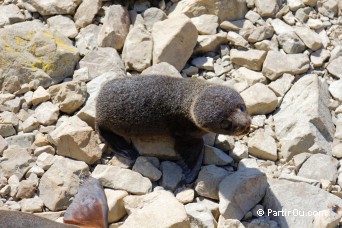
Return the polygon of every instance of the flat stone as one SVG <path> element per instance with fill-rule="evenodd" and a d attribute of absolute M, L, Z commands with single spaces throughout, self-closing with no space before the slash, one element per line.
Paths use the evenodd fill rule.
<path fill-rule="evenodd" d="M 202 14 L 204 15 L 199 15 L 201 16 L 191 18 L 192 23 L 195 25 L 200 35 L 212 35 L 216 34 L 217 26 L 218 28 L 218 18 L 216 15 L 206 14 Z"/>
<path fill-rule="evenodd" d="M 218 167 L 214 165 L 210 165 L 208 166 L 204 166 L 202 167 L 197 180 L 196 183 L 195 189 L 198 195 L 208 198 L 218 200 L 219 198 L 219 186 L 222 180 L 228 175 L 230 175 L 230 173 L 226 170 L 222 168 Z"/>
<path fill-rule="evenodd" d="M 142 72 L 141 71 L 141 75 L 169 75 L 167 76 L 182 78 L 182 76 L 176 68 L 172 65 L 166 62 L 162 62 L 151 66 L 147 68 Z"/>
<path fill-rule="evenodd" d="M 183 177 L 183 173 L 181 167 L 176 164 L 176 163 L 169 161 L 164 161 L 163 163 L 162 161 L 160 168 L 162 172 L 162 177 L 160 181 L 160 185 L 164 187 L 165 189 L 173 191 L 176 190 L 176 186 L 177 187 L 179 182 L 181 181 Z"/>
<path fill-rule="evenodd" d="M 0 177 L 4 177 L 8 178 L 13 175 L 15 175 L 18 179 L 22 179 L 26 172 L 34 165 L 34 161 L 33 157 L 29 154 L 27 149 L 19 147 L 20 146 L 10 146 L 5 150 L 4 149 L 3 154 L 2 156 L 3 160 L 0 163 Z"/>
<path fill-rule="evenodd" d="M 71 198 L 77 193 L 80 183 L 80 178 L 89 175 L 89 167 L 85 162 L 81 161 L 77 161 L 66 158 L 60 158 L 54 162 L 52 166 L 45 172 L 40 181 L 39 188 L 39 197 L 43 200 L 44 204 L 47 208 L 52 211 L 65 210 L 69 206 L 71 202 Z"/>
<path fill-rule="evenodd" d="M 280 8 L 278 4 L 277 0 L 255 0 L 255 6 L 257 11 L 261 16 L 262 17 L 275 17 L 276 13 L 278 12 Z"/>
<path fill-rule="evenodd" d="M 74 113 L 77 110 L 82 106 L 85 101 L 87 97 L 87 93 L 86 84 L 83 82 L 71 81 L 70 82 L 66 82 L 56 85 L 49 87 L 48 91 L 51 96 L 51 99 L 54 104 L 58 104 L 60 111 L 70 114 Z"/>
<path fill-rule="evenodd" d="M 235 64 L 245 67 L 252 70 L 260 71 L 261 69 L 267 53 L 265 51 L 259 50 L 249 49 L 251 50 L 242 50 L 232 49 L 230 52 L 231 57 L 231 61 Z"/>
<path fill-rule="evenodd" d="M 265 76 L 260 72 L 254 71 L 244 67 L 241 67 L 237 69 L 233 74 L 235 76 L 235 80 L 236 80 L 239 82 L 245 81 L 249 87 L 257 83 L 259 83 L 266 84 L 267 80 Z"/>
<path fill-rule="evenodd" d="M 131 195 L 124 198 L 125 207 L 129 214 L 130 214 L 123 224 L 119 227 L 124 228 L 139 227 L 144 228 L 157 227 L 161 228 L 178 227 L 190 228 L 190 223 L 184 207 L 169 191 L 159 190 L 142 196 L 135 196 Z"/>
<path fill-rule="evenodd" d="M 105 16 L 103 20 L 103 24 L 99 32 L 98 36 L 97 41 L 100 47 L 111 47 L 119 51 L 123 46 L 127 35 L 129 31 L 130 21 L 129 15 L 127 9 L 120 5 L 110 5 L 105 12 Z"/>
<path fill-rule="evenodd" d="M 59 109 L 57 105 L 50 102 L 45 102 L 41 104 L 35 109 L 35 114 L 34 114 L 40 124 L 47 125 L 51 125 L 57 122 L 59 115 Z"/>
<path fill-rule="evenodd" d="M 330 155 L 320 154 L 315 154 L 311 156 L 310 156 L 303 164 L 299 170 L 298 175 L 301 176 L 308 178 L 313 179 L 320 181 L 321 179 L 328 180 L 333 184 L 335 184 L 337 179 L 337 169 L 339 164 L 337 160 Z M 324 170 L 327 172 L 322 172 L 322 170 Z"/>
<path fill-rule="evenodd" d="M 275 94 L 265 85 L 261 83 L 257 83 L 240 93 L 243 98 L 247 107 L 249 114 L 253 115 L 258 114 L 267 114 L 275 110 L 277 106 L 278 102 L 278 100 Z"/>
<path fill-rule="evenodd" d="M 62 2 L 62 1 L 55 0 L 49 1 L 48 2 L 43 0 L 28 0 L 27 2 L 35 8 L 40 14 L 44 16 L 60 14 L 74 14 L 75 11 L 77 7 L 81 2 L 81 0 L 67 0 Z"/>
<path fill-rule="evenodd" d="M 81 56 L 82 55 L 83 56 L 87 54 L 98 47 L 97 41 L 97 37 L 101 27 L 94 24 L 90 24 L 84 28 L 83 27 L 75 38 L 76 42 L 75 45 L 77 48 Z"/>
<path fill-rule="evenodd" d="M 126 39 L 123 49 L 122 54 L 122 58 L 125 64 L 127 69 L 134 70 L 140 72 L 150 66 L 152 61 L 152 49 L 153 45 L 151 33 L 146 29 L 144 25 L 140 24 L 136 24 L 129 32 Z"/>
<path fill-rule="evenodd" d="M 150 161 L 152 160 L 147 157 L 139 156 L 134 164 L 134 165 L 132 168 L 132 170 L 139 173 L 145 177 L 149 178 L 152 181 L 158 181 L 161 177 L 162 176 L 162 172 L 158 169 L 159 163 L 158 159 L 156 157 L 157 163 L 158 161 L 158 165 L 157 167 Z"/>
<path fill-rule="evenodd" d="M 117 51 L 112 48 L 109 47 L 105 48 L 99 48 L 95 50 L 91 51 L 86 55 L 84 57 L 79 63 L 80 68 L 87 67 L 88 66 L 90 79 L 93 79 L 103 74 L 111 71 L 116 73 L 119 74 L 124 74 L 125 76 L 125 67 L 123 62 Z"/>
<path fill-rule="evenodd" d="M 8 5 L 1 5 L 0 8 L 0 28 L 5 27 L 3 26 L 8 25 L 24 21 L 25 19 L 24 15 L 23 15 L 18 7 L 14 4 L 10 4 Z"/>
<path fill-rule="evenodd" d="M 89 126 L 83 121 L 76 116 L 74 116 L 65 121 L 52 132 L 49 135 L 49 140 L 52 144 L 56 146 L 56 154 L 69 157 L 79 160 L 84 161 L 88 164 L 92 164 L 100 158 L 102 154 L 102 151 L 99 145 L 99 139 L 97 133 Z"/>
<path fill-rule="evenodd" d="M 339 57 L 335 59 L 331 61 L 330 61 L 327 67 L 328 72 L 334 76 L 340 78 L 342 78 L 342 57 Z"/>
<path fill-rule="evenodd" d="M 215 228 L 217 227 L 217 223 L 211 212 L 204 204 L 198 203 L 190 203 L 186 205 L 185 204 L 185 209 L 189 217 L 191 227 L 200 227 Z"/>
<path fill-rule="evenodd" d="M 284 75 L 274 81 L 273 81 L 267 86 L 279 97 L 283 97 L 291 87 L 293 82 L 295 78 L 293 75 L 286 73 Z"/>
<path fill-rule="evenodd" d="M 223 179 L 219 186 L 219 208 L 221 215 L 228 219 L 236 219 L 241 220 L 247 212 L 253 208 L 264 196 L 268 186 L 267 179 L 265 174 L 256 169 L 242 169 L 230 175 Z M 249 187 L 253 185 L 253 188 Z"/>
<path fill-rule="evenodd" d="M 60 82 L 66 77 L 72 75 L 76 64 L 80 58 L 77 50 L 69 39 L 59 33 L 46 28 L 42 23 L 34 21 L 27 21 L 12 25 L 0 30 L 0 59 L 2 71 L 0 73 L 0 78 L 11 77 L 15 75 L 19 77 L 21 85 L 22 84 L 26 83 L 32 86 L 32 88 L 37 88 L 40 84 L 44 87 Z"/>
<path fill-rule="evenodd" d="M 83 0 L 77 9 L 77 10 L 74 16 L 75 24 L 77 28 L 83 28 L 92 23 L 102 4 L 102 1 L 100 0 Z"/>
<path fill-rule="evenodd" d="M 331 154 L 331 144 L 334 130 L 334 126 L 332 123 L 330 111 L 327 106 L 330 98 L 327 86 L 326 84 L 321 82 L 319 78 L 315 75 L 306 75 L 297 81 L 287 93 L 284 97 L 283 101 L 280 107 L 280 111 L 274 115 L 275 131 L 281 147 L 281 155 L 286 159 L 290 159 L 295 155 L 303 152 Z M 303 119 L 308 120 L 303 122 Z"/>
<path fill-rule="evenodd" d="M 123 200 L 128 194 L 127 192 L 120 190 L 104 189 L 104 190 L 107 200 L 109 210 L 108 211 L 108 223 L 111 223 L 119 221 L 122 217 L 126 215 L 127 213 L 124 207 L 124 203 Z"/>
<path fill-rule="evenodd" d="M 204 157 L 203 164 L 208 165 L 214 165 L 223 166 L 228 165 L 233 163 L 233 158 L 228 155 L 221 150 L 217 148 L 206 145 L 204 147 Z"/>
<path fill-rule="evenodd" d="M 185 65 L 185 64 L 190 57 L 196 44 L 198 33 L 196 28 L 193 24 L 189 18 L 183 15 L 178 15 L 177 17 L 173 18 L 166 19 L 155 23 L 152 29 L 153 45 L 153 64 L 157 64 L 161 62 L 167 62 L 173 65 L 179 72 Z M 175 56 L 174 53 L 179 53 Z"/>
<path fill-rule="evenodd" d="M 342 101 L 342 79 L 338 79 L 340 80 L 334 81 L 332 82 L 329 87 L 329 91 L 333 97 L 339 101 Z"/>
<path fill-rule="evenodd" d="M 278 41 L 283 50 L 288 54 L 290 54 L 303 53 L 306 48 L 304 43 L 301 40 L 296 34 L 295 32 L 285 32 L 287 33 L 282 33 L 278 35 Z"/>
<path fill-rule="evenodd" d="M 170 11 L 171 11 L 170 15 L 175 15 L 184 14 L 191 18 L 205 14 L 212 14 L 218 16 L 219 21 L 229 20 L 233 20 L 242 19 L 248 10 L 247 6 L 245 1 L 233 0 L 234 1 L 225 0 L 218 2 L 214 0 L 201 0 L 197 1 L 185 0 L 186 1 L 181 1 L 171 7 Z"/>
<path fill-rule="evenodd" d="M 304 183 L 297 183 L 284 180 L 273 180 L 269 182 L 270 186 L 267 190 L 263 204 L 267 216 L 278 223 L 280 227 L 286 226 L 287 227 L 312 227 L 315 217 L 316 216 L 296 216 L 292 215 L 286 216 L 277 216 L 277 211 L 287 211 L 287 212 L 295 210 L 306 215 L 315 211 L 319 212 L 328 209 L 331 211 L 333 210 L 330 205 L 337 205 L 338 207 L 342 206 L 342 200 L 338 197 L 331 194 L 317 187 Z M 326 219 L 332 218 L 331 217 L 328 212 Z"/>
<path fill-rule="evenodd" d="M 97 165 L 92 173 L 92 177 L 96 178 L 96 179 L 100 180 L 103 186 L 119 190 L 123 190 L 133 194 L 145 194 L 151 191 L 152 186 L 151 181 L 147 178 L 136 172 L 126 169 L 115 166 L 105 165 Z"/>
<path fill-rule="evenodd" d="M 227 40 L 233 45 L 245 48 L 248 48 L 249 46 L 249 44 L 247 40 L 242 36 L 236 32 L 233 31 L 229 31 L 227 34 Z"/>
<path fill-rule="evenodd" d="M 265 76 L 271 80 L 274 80 L 280 77 L 282 74 L 286 73 L 295 74 L 293 75 L 304 73 L 309 69 L 309 65 L 310 61 L 308 56 L 304 54 L 282 54 L 281 52 L 277 51 L 269 51 L 264 62 L 263 68 L 262 71 Z"/>
<path fill-rule="evenodd" d="M 276 34 L 279 35 L 283 33 L 293 32 L 294 30 L 295 29 L 281 20 L 277 18 L 277 19 L 272 20 L 271 23 L 272 26 Z"/>
<path fill-rule="evenodd" d="M 278 160 L 277 159 L 277 145 L 275 139 L 271 136 L 267 134 L 263 130 L 259 130 L 249 139 L 248 144 L 248 150 L 250 154 L 258 158 L 274 161 Z"/>
<path fill-rule="evenodd" d="M 301 27 L 297 26 L 296 28 L 295 26 L 295 32 L 304 43 L 307 47 L 314 51 L 315 51 L 322 47 L 323 45 L 321 37 L 314 31 L 307 27 Z"/>

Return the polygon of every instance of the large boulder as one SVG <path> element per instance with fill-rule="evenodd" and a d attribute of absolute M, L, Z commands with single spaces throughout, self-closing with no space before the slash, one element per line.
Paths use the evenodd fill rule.
<path fill-rule="evenodd" d="M 33 87 L 37 87 L 41 85 L 44 87 L 60 82 L 66 77 L 72 75 L 76 64 L 79 59 L 79 55 L 77 50 L 69 39 L 58 33 L 48 29 L 41 23 L 33 21 L 34 22 L 25 22 L 12 25 L 0 30 L 0 89 L 5 78 L 13 76 L 13 75 L 18 76 L 21 84 L 28 83 Z"/>

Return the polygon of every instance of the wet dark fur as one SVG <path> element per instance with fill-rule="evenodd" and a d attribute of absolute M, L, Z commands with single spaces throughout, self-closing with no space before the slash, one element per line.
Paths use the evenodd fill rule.
<path fill-rule="evenodd" d="M 234 90 L 227 87 L 209 83 L 200 79 L 182 78 L 177 78 L 165 76 L 139 76 L 128 78 L 112 80 L 104 85 L 99 94 L 96 107 L 96 128 L 106 143 L 110 145 L 112 149 L 122 151 L 125 157 L 134 158 L 139 154 L 131 148 L 124 142 L 122 137 L 126 138 L 167 135 L 175 138 L 175 149 L 185 161 L 189 168 L 193 168 L 200 153 L 203 143 L 202 136 L 209 132 L 232 135 L 238 135 L 246 133 L 249 129 L 250 119 L 243 100 L 239 94 Z"/>

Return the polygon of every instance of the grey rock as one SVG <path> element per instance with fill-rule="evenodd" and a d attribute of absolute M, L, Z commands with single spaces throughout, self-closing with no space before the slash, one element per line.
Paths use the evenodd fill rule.
<path fill-rule="evenodd" d="M 221 150 L 217 148 L 211 146 L 205 145 L 204 148 L 204 157 L 203 164 L 208 165 L 214 165 L 223 166 L 228 165 L 233 163 L 233 158 L 228 155 Z"/>
<path fill-rule="evenodd" d="M 312 64 L 316 67 L 321 67 L 326 60 L 330 57 L 330 52 L 328 50 L 324 49 L 319 49 L 311 54 L 310 59 Z"/>
<path fill-rule="evenodd" d="M 295 32 L 304 43 L 307 47 L 314 51 L 315 51 L 322 47 L 323 45 L 321 37 L 314 31 L 307 27 L 301 27 L 297 26 L 296 28 L 295 26 Z"/>
<path fill-rule="evenodd" d="M 103 25 L 100 30 L 98 36 L 97 41 L 100 47 L 111 47 L 119 51 L 123 46 L 127 35 L 129 31 L 130 20 L 128 12 L 123 6 L 119 5 L 111 5 L 106 11 L 103 23 Z"/>
<path fill-rule="evenodd" d="M 306 49 L 305 44 L 299 38 L 296 34 L 295 32 L 286 32 L 288 33 L 283 33 L 278 36 L 278 41 L 283 50 L 288 54 L 292 54 L 301 53 Z"/>
<path fill-rule="evenodd" d="M 8 148 L 8 145 L 5 139 L 0 135 L 0 155 L 2 155 L 3 151 Z"/>
<path fill-rule="evenodd" d="M 258 158 L 275 161 L 277 160 L 277 145 L 275 139 L 271 136 L 266 133 L 262 130 L 260 130 L 254 133 L 256 134 L 254 135 L 249 139 L 248 144 L 249 149 L 248 147 L 249 154 L 250 154 Z"/>
<path fill-rule="evenodd" d="M 9 137 L 6 138 L 8 145 L 17 145 L 24 148 L 30 148 L 32 144 L 35 139 L 35 133 L 23 133 L 25 134 L 16 135 Z"/>
<path fill-rule="evenodd" d="M 40 124 L 47 125 L 51 125 L 57 122 L 59 114 L 59 110 L 58 106 L 50 102 L 45 102 L 41 104 L 35 109 L 35 116 Z"/>
<path fill-rule="evenodd" d="M 67 0 L 63 1 L 55 0 L 50 1 L 38 0 L 28 0 L 27 2 L 31 5 L 42 15 L 46 16 L 50 15 L 63 14 L 74 14 L 75 11 L 77 7 L 81 2 L 81 0 Z"/>
<path fill-rule="evenodd" d="M 60 15 L 56 15 L 58 16 L 54 16 L 47 19 L 47 23 L 50 29 L 55 30 L 59 32 L 65 36 L 70 38 L 74 38 L 76 37 L 78 33 L 75 23 L 68 17 Z"/>
<path fill-rule="evenodd" d="M 36 182 L 29 180 L 21 180 L 18 186 L 18 190 L 16 194 L 16 197 L 21 199 L 26 198 L 32 198 L 34 195 L 36 190 L 37 184 Z"/>
<path fill-rule="evenodd" d="M 321 14 L 330 18 L 335 18 L 333 17 L 337 16 L 338 10 L 338 2 L 340 1 L 332 0 L 325 0 L 327 1 L 318 0 L 317 3 L 318 12 L 322 13 Z"/>
<path fill-rule="evenodd" d="M 219 32 L 219 33 L 212 35 L 199 35 L 197 39 L 197 45 L 195 46 L 194 53 L 196 54 L 200 54 L 210 52 L 216 52 L 220 47 L 220 45 L 225 44 L 227 41 L 227 33 L 223 32 Z"/>
<path fill-rule="evenodd" d="M 97 165 L 92 173 L 92 177 L 96 178 L 96 179 L 100 180 L 103 186 L 115 189 L 122 190 L 126 191 L 133 194 L 145 194 L 151 191 L 152 186 L 151 182 L 148 178 L 144 177 L 140 174 L 131 170 L 122 168 L 116 166 L 104 165 Z"/>
<path fill-rule="evenodd" d="M 181 167 L 180 167 L 176 164 L 173 162 L 168 161 L 164 161 L 163 163 L 162 161 L 160 168 L 162 172 L 162 177 L 160 181 L 160 185 L 164 187 L 165 189 L 173 191 L 175 190 L 178 184 L 182 179 L 183 177 L 183 173 Z"/>
<path fill-rule="evenodd" d="M 258 13 L 263 17 L 275 17 L 276 13 L 278 12 L 280 8 L 279 4 L 277 0 L 255 0 L 255 6 Z"/>
<path fill-rule="evenodd" d="M 214 165 L 210 165 L 208 166 L 204 166 L 202 167 L 197 180 L 196 183 L 195 189 L 198 194 L 198 195 L 212 199 L 217 200 L 219 199 L 219 186 L 221 182 L 224 178 L 230 174 L 228 171 L 222 168 L 218 167 Z"/>
<path fill-rule="evenodd" d="M 148 178 L 152 181 L 156 181 L 160 179 L 162 175 L 161 171 L 158 169 L 159 163 L 158 159 L 157 158 L 158 165 L 157 167 L 153 164 L 149 158 L 140 156 L 141 157 L 138 157 L 133 167 L 132 166 L 132 170 L 139 173 Z"/>
<path fill-rule="evenodd" d="M 328 72 L 334 76 L 340 78 L 342 78 L 342 57 L 337 57 L 339 58 L 334 59 L 331 61 L 329 63 L 327 67 Z"/>
<path fill-rule="evenodd" d="M 46 87 L 52 84 L 61 82 L 64 78 L 73 74 L 74 68 L 79 58 L 77 50 L 69 39 L 58 33 L 48 29 L 41 23 L 33 21 L 28 21 L 26 22 L 18 23 L 0 30 L 0 50 L 6 49 L 8 51 L 1 51 L 0 54 L 0 59 L 2 71 L 0 71 L 0 79 L 3 80 L 7 77 L 11 77 L 14 75 L 18 75 L 21 83 L 27 83 L 36 89 L 40 85 Z"/>
<path fill-rule="evenodd" d="M 281 20 L 277 18 L 278 19 L 275 19 L 270 22 L 273 27 L 274 30 L 277 35 L 279 35 L 283 33 L 293 32 L 294 30 L 295 29 Z"/>
<path fill-rule="evenodd" d="M 274 30 L 272 26 L 258 26 L 260 27 L 256 27 L 250 35 L 249 34 L 248 41 L 253 43 L 267 39 L 271 38 L 273 36 L 274 32 Z"/>
<path fill-rule="evenodd" d="M 252 169 L 243 169 L 236 172 L 228 176 L 220 183 L 219 188 L 219 208 L 221 215 L 228 219 L 242 219 L 246 213 L 250 210 L 264 197 L 266 190 L 268 186 L 267 179 L 265 174 L 256 169 L 250 168 Z M 253 186 L 252 188 L 249 186 Z"/>
<path fill-rule="evenodd" d="M 89 175 L 89 167 L 85 162 L 72 160 L 67 158 L 60 158 L 53 163 L 49 170 L 45 172 L 40 181 L 39 188 L 39 197 L 43 200 L 44 204 L 47 208 L 52 211 L 56 211 L 65 209 L 69 206 L 71 202 L 71 198 L 77 193 L 82 177 L 83 178 Z"/>
<path fill-rule="evenodd" d="M 0 28 L 5 27 L 3 26 L 8 25 L 24 21 L 25 19 L 24 15 L 23 15 L 18 7 L 14 4 L 10 4 L 8 5 L 1 5 L 0 8 Z"/>
<path fill-rule="evenodd" d="M 150 7 L 152 8 L 149 8 L 142 13 L 144 20 L 146 26 L 149 31 L 152 31 L 153 26 L 156 22 L 164 20 L 168 17 L 167 16 L 164 11 L 160 9 L 155 7 Z"/>
<path fill-rule="evenodd" d="M 90 24 L 84 28 L 83 27 L 75 38 L 76 40 L 76 44 L 75 44 L 79 52 L 82 56 L 87 54 L 98 47 L 97 41 L 97 37 L 100 30 L 100 27 L 94 24 Z"/>
<path fill-rule="evenodd" d="M 87 67 L 89 71 L 90 80 L 91 79 L 93 79 L 99 76 L 104 73 L 112 71 L 118 74 L 125 74 L 125 69 L 124 64 L 121 59 L 119 55 L 115 49 L 108 47 L 106 48 L 99 48 L 90 52 L 86 55 L 84 57 L 79 63 L 80 68 Z"/>
<path fill-rule="evenodd" d="M 268 86 L 278 97 L 283 97 L 291 87 L 293 82 L 295 78 L 293 75 L 285 73 L 285 74 L 276 80 L 271 82 Z"/>
<path fill-rule="evenodd" d="M 339 101 L 342 101 L 342 79 L 338 79 L 340 80 L 334 81 L 332 82 L 329 87 L 329 91 L 333 97 Z"/>
<path fill-rule="evenodd" d="M 216 15 L 206 14 L 202 14 L 204 15 L 199 15 L 201 16 L 191 18 L 192 23 L 195 25 L 200 35 L 212 35 L 216 34 L 217 26 L 218 28 L 218 18 Z"/>
<path fill-rule="evenodd" d="M 217 223 L 211 212 L 204 204 L 198 203 L 190 203 L 186 205 L 185 204 L 185 209 L 189 218 L 191 227 L 200 227 L 215 228 L 217 227 Z"/>
<path fill-rule="evenodd" d="M 324 153 L 331 154 L 331 145 L 334 129 L 334 125 L 332 124 L 331 115 L 327 105 L 330 98 L 326 84 L 321 82 L 319 78 L 315 75 L 306 75 L 296 82 L 285 96 L 278 112 L 274 115 L 275 131 L 281 146 L 281 155 L 286 159 L 292 158 L 293 156 L 302 152 L 319 153 Z M 292 116 L 289 120 L 288 116 Z M 303 121 L 304 118 L 308 121 Z"/>

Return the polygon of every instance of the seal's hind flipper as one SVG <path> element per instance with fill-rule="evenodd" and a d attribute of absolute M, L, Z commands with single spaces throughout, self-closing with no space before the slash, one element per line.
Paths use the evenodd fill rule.
<path fill-rule="evenodd" d="M 108 209 L 107 200 L 102 186 L 99 180 L 89 177 L 80 187 L 78 192 L 75 197 L 72 203 L 68 208 L 65 213 L 64 218 L 64 223 L 72 224 L 80 226 L 92 227 L 97 228 L 108 228 L 107 216 L 108 218 Z"/>
<path fill-rule="evenodd" d="M 176 163 L 182 168 L 182 169 L 185 176 L 185 182 L 188 184 L 194 182 L 197 177 L 202 165 L 204 154 L 203 139 L 201 138 L 197 138 L 190 136 L 186 136 L 182 135 L 184 136 L 179 136 L 175 137 L 175 148 L 176 152 L 180 155 L 181 159 L 181 160 Z"/>
<path fill-rule="evenodd" d="M 132 161 L 135 161 L 139 155 L 139 153 L 132 144 L 128 143 L 122 136 L 116 134 L 111 131 L 106 130 L 100 127 L 98 127 L 98 132 L 105 142 L 107 144 L 111 147 L 110 148 L 116 152 L 116 155 L 123 157 Z"/>

